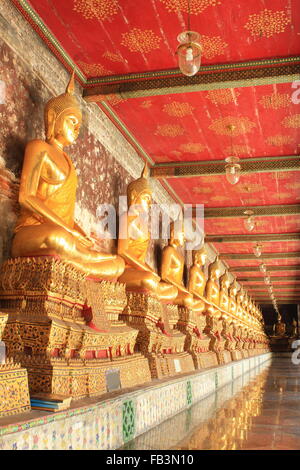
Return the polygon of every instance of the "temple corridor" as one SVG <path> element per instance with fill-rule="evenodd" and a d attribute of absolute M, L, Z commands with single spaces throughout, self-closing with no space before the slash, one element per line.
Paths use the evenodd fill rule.
<path fill-rule="evenodd" d="M 192 407 L 160 425 L 127 444 L 124 448 L 137 450 L 148 449 L 203 450 L 295 450 L 300 448 L 300 400 L 299 396 L 300 384 L 300 365 L 294 365 L 291 361 L 291 356 L 283 355 L 274 357 L 270 363 L 264 364 L 232 382 Z"/>

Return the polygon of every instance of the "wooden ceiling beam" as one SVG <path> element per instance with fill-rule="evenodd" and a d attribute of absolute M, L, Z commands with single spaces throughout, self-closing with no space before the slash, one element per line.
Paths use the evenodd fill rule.
<path fill-rule="evenodd" d="M 241 253 L 243 254 L 235 253 L 220 253 L 220 259 L 223 260 L 257 260 L 258 262 L 262 262 L 262 260 L 275 259 L 285 259 L 290 258 L 288 259 L 296 258 L 300 257 L 300 252 L 295 252 L 267 253 L 263 253 L 263 251 L 261 257 L 257 257 L 253 254 L 249 253 Z"/>
<path fill-rule="evenodd" d="M 216 235 L 218 234 L 210 235 L 206 235 L 205 240 L 208 243 L 231 243 L 236 242 L 240 243 L 257 242 L 292 241 L 296 241 L 300 240 L 300 233 L 294 233 L 270 234 L 245 234 L 223 235 Z"/>
<path fill-rule="evenodd" d="M 271 278 L 271 283 L 285 281 L 300 281 L 300 277 L 298 276 L 274 276 L 272 277 Z M 255 277 L 257 276 L 251 277 L 239 277 L 238 280 L 240 282 L 264 282 L 264 278 L 263 275 L 260 277 Z"/>
<path fill-rule="evenodd" d="M 156 164 L 151 168 L 150 173 L 151 177 L 156 178 L 184 178 L 200 176 L 225 175 L 225 160 L 221 159 L 217 159 L 212 161 L 205 161 L 181 162 L 159 163 Z M 240 162 L 242 171 L 242 174 L 247 173 L 269 173 L 281 171 L 300 171 L 300 156 L 289 155 L 287 156 L 275 156 L 251 158 L 242 159 Z"/>
<path fill-rule="evenodd" d="M 274 266 L 270 266 L 266 265 L 267 272 L 278 271 L 300 271 L 300 265 L 296 265 Z M 256 266 L 249 266 L 233 267 L 228 270 L 231 272 L 255 272 L 260 271 L 259 266 L 260 265 Z"/>
<path fill-rule="evenodd" d="M 300 215 L 300 204 L 284 204 L 280 205 L 275 205 L 253 206 L 247 206 L 247 211 L 248 210 L 252 210 L 255 216 L 259 217 L 264 216 L 277 216 L 296 215 Z M 244 212 L 246 208 L 244 207 L 230 207 L 212 208 L 208 208 L 204 207 L 204 216 L 206 219 L 213 218 L 226 218 L 245 217 Z"/>
<path fill-rule="evenodd" d="M 202 91 L 214 89 L 234 88 L 283 83 L 289 83 L 299 79 L 300 69 L 300 56 L 269 59 L 261 59 L 253 61 L 234 63 L 201 66 L 200 70 L 194 77 L 188 77 L 184 75 L 177 69 L 128 74 L 117 76 L 96 77 L 88 80 L 84 85 L 83 98 L 89 102 L 100 102 L 106 100 L 109 95 L 113 94 L 125 99 Z"/>

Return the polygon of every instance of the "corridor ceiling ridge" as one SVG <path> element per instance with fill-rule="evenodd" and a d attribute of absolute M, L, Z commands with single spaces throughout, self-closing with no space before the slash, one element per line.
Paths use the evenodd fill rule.
<path fill-rule="evenodd" d="M 83 87 L 85 100 L 96 102 L 115 124 L 144 160 L 150 163 L 152 177 L 157 178 L 172 196 L 183 204 L 204 204 L 206 241 L 212 243 L 223 259 L 258 302 L 270 303 L 267 287 L 262 284 L 263 278 L 258 266 L 263 261 L 276 285 L 279 281 L 288 291 L 280 299 L 290 296 L 290 301 L 297 302 L 296 286 L 300 256 L 300 180 L 299 164 L 300 92 L 300 69 L 300 10 L 298 0 L 190 0 L 192 29 L 200 33 L 203 52 L 200 72 L 193 77 L 183 76 L 178 70 L 176 57 L 177 35 L 186 29 L 188 5 L 187 0 L 40 0 L 11 0 L 68 71 L 75 67 L 78 79 Z M 230 185 L 225 178 L 225 159 L 232 154 L 240 158 L 242 173 L 237 185 Z M 256 224 L 251 234 L 245 229 L 243 212 L 248 209 L 253 210 Z M 253 250 L 256 243 L 261 243 L 262 253 L 260 258 L 254 257 Z M 234 124 L 234 133 L 228 129 Z"/>

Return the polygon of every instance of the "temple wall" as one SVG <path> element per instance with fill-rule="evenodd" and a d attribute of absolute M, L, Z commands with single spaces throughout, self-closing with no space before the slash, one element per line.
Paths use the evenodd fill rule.
<path fill-rule="evenodd" d="M 69 76 L 65 69 L 11 3 L 7 0 L 1 0 L 0 23 L 0 90 L 2 97 L 0 101 L 0 116 L 1 120 L 0 141 L 0 263 L 9 256 L 12 234 L 19 207 L 17 202 L 19 177 L 20 177 L 25 146 L 28 141 L 35 138 L 44 138 L 43 110 L 45 104 L 51 97 L 64 92 Z M 139 177 L 144 163 L 134 149 L 96 104 L 88 104 L 80 98 L 83 115 L 83 123 L 77 143 L 67 149 L 77 169 L 79 182 L 75 218 L 89 235 L 96 235 L 96 208 L 102 203 L 117 204 L 119 195 L 126 195 L 126 187 L 131 180 Z M 153 195 L 156 202 L 166 204 L 175 203 L 158 181 L 152 181 Z M 153 242 L 149 255 L 148 263 L 157 269 L 160 250 L 165 241 Z M 116 248 L 114 240 L 103 240 L 99 242 L 100 250 L 114 252 Z M 83 92 L 77 85 L 77 95 L 79 99 Z M 214 252 L 209 248 L 209 258 L 214 259 Z M 188 256 L 188 265 L 192 257 Z"/>

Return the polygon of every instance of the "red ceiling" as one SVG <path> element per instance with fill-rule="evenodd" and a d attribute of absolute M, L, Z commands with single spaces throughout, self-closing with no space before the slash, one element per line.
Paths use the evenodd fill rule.
<path fill-rule="evenodd" d="M 291 101 L 292 92 L 291 83 L 155 96 L 145 98 L 125 99 L 114 96 L 108 101 L 111 108 L 155 163 L 222 160 L 232 153 L 243 159 L 251 157 L 287 156 L 299 154 L 300 105 Z M 64 49 L 87 77 L 99 77 L 126 74 L 176 68 L 176 35 L 186 29 L 187 13 L 187 0 L 30 0 L 30 3 Z M 287 57 L 300 54 L 300 9 L 298 0 L 191 0 L 191 29 L 201 32 L 203 49 L 203 64 L 217 64 L 268 58 Z M 265 205 L 300 204 L 300 171 L 247 174 L 243 174 L 238 184 L 231 187 L 223 175 L 168 179 L 168 184 L 184 203 L 203 204 L 207 207 L 244 207 Z M 257 225 L 253 233 L 278 233 L 299 232 L 300 216 L 278 216 L 274 217 L 256 217 Z M 242 217 L 232 218 L 205 219 L 206 234 L 245 234 Z M 213 243 L 219 253 L 253 253 L 253 242 Z M 300 241 L 288 242 L 263 242 L 263 253 L 300 251 Z M 255 260 L 227 261 L 230 266 L 258 266 Z M 296 264 L 296 259 L 279 260 L 266 260 L 269 265 Z M 236 126 L 232 139 L 227 127 L 228 123 Z M 292 271 L 278 272 L 280 276 L 291 275 Z M 291 287 L 298 281 L 284 283 L 280 285 Z"/>
<path fill-rule="evenodd" d="M 168 69 L 177 67 L 174 51 L 178 44 L 176 38 L 179 33 L 187 28 L 187 0 L 66 0 L 62 1 L 48 0 L 30 0 L 31 4 L 57 38 L 62 44 L 74 61 L 97 66 L 102 75 L 123 74 L 141 71 Z M 299 38 L 295 33 L 295 29 L 300 23 L 300 8 L 297 0 L 210 0 L 191 0 L 191 29 L 200 33 L 204 44 L 203 57 L 203 64 L 235 62 L 259 58 L 290 56 L 299 53 Z M 82 65 L 89 76 L 94 76 L 93 69 Z"/>
<path fill-rule="evenodd" d="M 134 135 L 155 162 L 190 161 L 223 159 L 232 153 L 242 158 L 297 154 L 299 150 L 299 142 L 300 110 L 299 105 L 292 103 L 291 98 L 293 90 L 290 83 L 275 85 L 205 91 L 192 93 L 176 94 L 124 100 L 114 105 L 114 109 L 127 127 Z M 227 126 L 232 123 L 236 126 L 233 134 L 228 130 Z"/>

